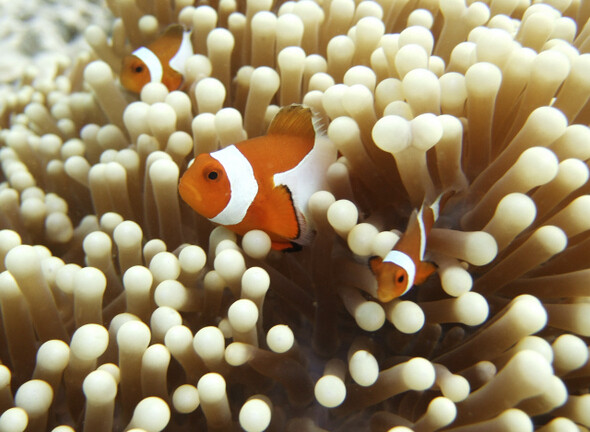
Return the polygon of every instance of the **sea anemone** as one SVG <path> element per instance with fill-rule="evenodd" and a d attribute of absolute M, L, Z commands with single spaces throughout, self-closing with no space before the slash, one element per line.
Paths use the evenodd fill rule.
<path fill-rule="evenodd" d="M 15 82 L 0 87 L 0 360 L 0 431 L 206 430 L 287 431 L 573 431 L 590 429 L 589 377 L 590 298 L 590 128 L 590 32 L 588 3 L 568 0 L 529 1 L 330 1 L 214 0 L 197 5 L 190 1 L 107 0 L 106 5 L 114 17 L 110 31 L 93 24 L 84 29 L 89 47 L 73 57 L 51 56 L 39 67 L 24 68 Z M 279 107 L 293 103 L 307 104 L 321 117 L 340 156 L 327 172 L 330 188 L 312 195 L 309 206 L 316 232 L 311 244 L 298 253 L 271 251 L 268 234 L 252 230 L 241 238 L 195 214 L 177 195 L 178 178 L 195 155 L 263 134 Z M 384 305 L 376 300 L 376 281 L 367 264 L 369 256 L 385 256 L 396 243 L 410 215 L 424 200 L 447 190 L 454 191 L 428 239 L 427 255 L 437 266 L 437 274 L 402 297 Z M 147 84 L 138 96 L 125 92 L 117 79 L 123 56 L 150 42 L 172 22 L 191 29 L 195 55 L 188 59 L 184 86 L 172 92 L 160 83 Z"/>

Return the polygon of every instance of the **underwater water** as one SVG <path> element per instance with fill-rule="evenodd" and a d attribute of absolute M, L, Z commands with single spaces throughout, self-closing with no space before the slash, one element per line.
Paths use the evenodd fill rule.
<path fill-rule="evenodd" d="M 0 431 L 208 430 L 285 431 L 584 431 L 590 428 L 588 340 L 590 333 L 590 192 L 588 161 L 590 157 L 590 6 L 580 1 L 340 0 L 318 1 L 223 0 L 195 3 L 190 1 L 110 0 L 103 2 L 0 2 Z M 299 252 L 273 251 L 268 233 L 258 228 L 240 236 L 194 212 L 178 194 L 178 181 L 194 158 L 264 134 L 281 108 L 300 103 L 314 110 L 314 132 L 337 150 L 337 159 L 328 166 L 288 180 L 301 186 L 316 176 L 326 181 L 309 199 L 304 215 L 312 233 Z M 161 61 L 167 49 L 154 43 L 175 23 L 189 30 L 194 54 L 187 56 L 179 89 L 150 81 L 138 94 L 123 88 L 124 58 L 140 47 L 152 48 Z M 381 302 L 379 283 L 368 262 L 397 248 L 414 255 L 420 244 L 418 234 L 424 235 L 425 261 L 436 265 L 435 273 L 400 297 Z M 441 195 L 445 197 L 431 230 L 405 231 L 424 203 L 426 209 Z M 281 158 L 263 150 L 252 165 L 256 170 Z M 283 214 L 268 204 L 270 217 L 283 221 Z M 285 158 L 294 150 L 284 143 Z"/>

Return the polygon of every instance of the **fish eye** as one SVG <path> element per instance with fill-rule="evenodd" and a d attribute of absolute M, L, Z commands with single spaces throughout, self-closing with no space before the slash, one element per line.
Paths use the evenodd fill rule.
<path fill-rule="evenodd" d="M 135 66 L 134 71 L 136 73 L 141 73 L 143 70 L 143 66 L 141 65 L 137 65 L 139 66 Z"/>
<path fill-rule="evenodd" d="M 397 277 L 396 282 L 400 284 L 404 282 L 405 278 L 406 277 L 402 274 Z"/>
<path fill-rule="evenodd" d="M 217 180 L 219 177 L 219 172 L 216 170 L 212 170 L 207 173 L 207 178 L 210 180 Z"/>

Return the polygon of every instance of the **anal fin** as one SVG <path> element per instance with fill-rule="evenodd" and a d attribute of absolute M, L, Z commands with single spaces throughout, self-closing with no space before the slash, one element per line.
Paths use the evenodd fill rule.
<path fill-rule="evenodd" d="M 292 242 L 277 242 L 273 241 L 272 243 L 271 241 L 271 248 L 278 251 L 285 252 L 296 252 L 301 250 L 302 246 L 296 243 Z"/>

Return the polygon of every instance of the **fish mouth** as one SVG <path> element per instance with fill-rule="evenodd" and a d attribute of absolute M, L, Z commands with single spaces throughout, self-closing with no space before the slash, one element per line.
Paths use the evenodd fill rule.
<path fill-rule="evenodd" d="M 184 182 L 184 176 L 179 180 L 178 190 L 180 195 L 182 199 L 192 207 L 202 202 L 202 196 L 197 189 L 185 180 Z"/>
<path fill-rule="evenodd" d="M 389 292 L 382 292 L 386 290 L 378 290 L 377 295 L 378 299 L 380 302 L 385 303 L 389 302 L 398 297 L 398 296 L 393 293 Z"/>

